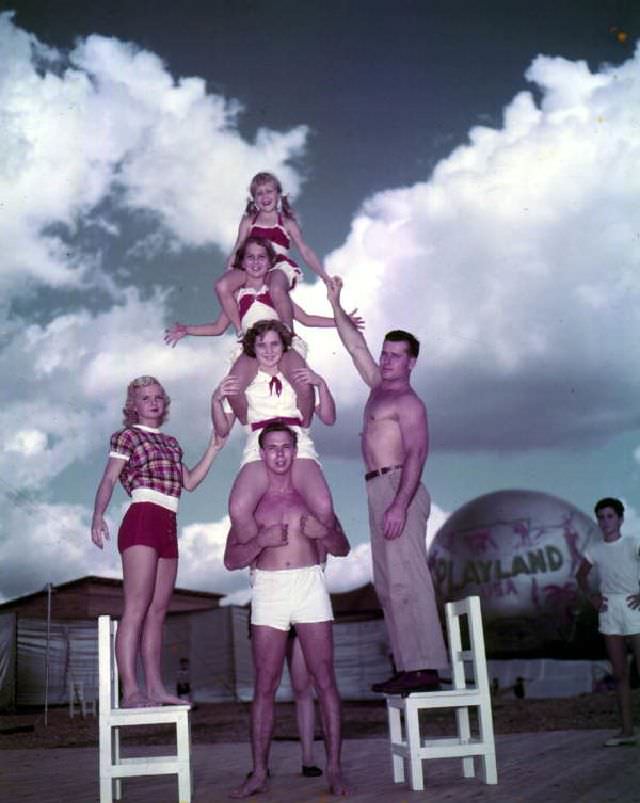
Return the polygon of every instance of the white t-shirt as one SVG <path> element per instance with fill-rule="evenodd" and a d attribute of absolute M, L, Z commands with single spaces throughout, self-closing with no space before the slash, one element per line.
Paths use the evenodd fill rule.
<path fill-rule="evenodd" d="M 603 540 L 590 543 L 584 553 L 586 560 L 597 568 L 601 579 L 600 590 L 601 594 L 636 594 L 640 592 L 640 537 L 623 535 L 618 540 L 609 542 Z"/>

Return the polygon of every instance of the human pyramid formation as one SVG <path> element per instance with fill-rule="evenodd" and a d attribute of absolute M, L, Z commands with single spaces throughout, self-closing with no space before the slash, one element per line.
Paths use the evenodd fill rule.
<path fill-rule="evenodd" d="M 420 480 L 428 449 L 427 409 L 409 384 L 420 343 L 409 333 L 398 329 L 386 334 L 378 365 L 361 334 L 365 324 L 355 309 L 348 315 L 341 305 L 341 279 L 328 276 L 315 253 L 306 243 L 278 179 L 270 173 L 258 173 L 251 182 L 251 199 L 240 222 L 236 244 L 216 288 L 222 311 L 216 322 L 194 325 L 177 323 L 165 332 L 165 341 L 173 346 L 186 335 L 221 336 L 232 323 L 242 343 L 232 367 L 213 392 L 211 407 L 214 430 L 204 455 L 193 469 L 185 467 L 177 440 L 159 430 L 168 415 L 170 400 L 158 380 L 145 375 L 128 384 L 123 428 L 112 435 L 108 463 L 97 491 L 91 537 L 100 549 L 109 534 L 104 516 L 118 478 L 132 500 L 118 533 L 118 548 L 122 556 L 125 606 L 117 637 L 116 651 L 125 707 L 185 703 L 165 689 L 160 672 L 162 627 L 175 582 L 178 558 L 176 516 L 181 489 L 192 490 L 205 478 L 236 419 L 246 426 L 247 438 L 241 465 L 229 498 L 230 527 L 224 561 L 229 570 L 252 567 L 251 635 L 255 674 L 252 726 L 253 769 L 230 796 L 243 798 L 267 789 L 269 749 L 273 730 L 276 692 L 287 657 L 296 697 L 305 777 L 323 773 L 313 763 L 314 685 L 321 709 L 327 758 L 326 775 L 331 793 L 342 796 L 350 793 L 341 769 L 340 705 L 333 663 L 332 612 L 323 572 L 326 555 L 345 556 L 350 552 L 308 429 L 314 415 L 329 426 L 336 420 L 335 404 L 326 381 L 306 364 L 306 345 L 293 331 L 294 320 L 309 326 L 334 327 L 371 393 L 365 408 L 362 447 L 369 504 L 375 588 L 383 608 L 396 670 L 390 679 L 371 688 L 382 693 L 406 693 L 438 687 L 438 670 L 448 665 L 427 559 L 425 534 L 431 499 Z M 326 286 L 334 317 L 310 315 L 292 301 L 289 294 L 303 274 L 288 252 L 292 242 Z M 138 654 L 142 660 L 147 690 L 140 689 L 135 672 Z"/>

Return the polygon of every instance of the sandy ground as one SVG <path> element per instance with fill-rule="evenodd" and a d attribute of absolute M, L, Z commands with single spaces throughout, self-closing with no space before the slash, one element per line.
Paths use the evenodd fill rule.
<path fill-rule="evenodd" d="M 560 730 L 615 729 L 619 728 L 615 694 L 610 692 L 581 695 L 575 698 L 547 700 L 517 700 L 510 697 L 501 697 L 494 701 L 494 721 L 496 734 L 525 733 Z M 0 749 L 16 749 L 95 746 L 97 742 L 97 720 L 93 717 L 69 719 L 67 707 L 49 708 L 47 728 L 45 727 L 43 710 L 4 714 L 0 715 Z M 248 740 L 250 705 L 242 703 L 199 704 L 192 713 L 192 738 L 194 745 Z M 387 732 L 386 707 L 382 700 L 373 702 L 344 702 L 343 707 L 343 734 L 346 739 L 365 738 L 385 736 Z M 278 707 L 275 740 L 297 740 L 297 735 L 293 704 L 281 703 Z M 131 735 L 124 740 L 139 741 L 142 734 L 147 744 L 164 743 L 174 729 L 155 727 L 126 729 Z M 450 710 L 429 713 L 430 728 L 433 733 L 443 735 L 454 726 Z M 640 721 L 640 689 L 633 692 L 636 723 Z M 317 738 L 321 738 L 318 717 Z"/>

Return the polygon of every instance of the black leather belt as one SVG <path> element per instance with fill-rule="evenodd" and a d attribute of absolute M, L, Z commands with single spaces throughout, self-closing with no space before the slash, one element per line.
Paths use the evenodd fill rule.
<path fill-rule="evenodd" d="M 398 464 L 400 465 L 387 466 L 367 472 L 365 475 L 365 481 L 368 481 L 376 477 L 381 476 L 395 470 L 401 469 L 403 468 L 402 464 Z"/>

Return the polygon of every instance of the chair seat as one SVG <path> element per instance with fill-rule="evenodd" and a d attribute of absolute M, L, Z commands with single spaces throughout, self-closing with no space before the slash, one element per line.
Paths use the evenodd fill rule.
<path fill-rule="evenodd" d="M 188 718 L 190 708 L 183 706 L 160 706 L 156 707 L 145 707 L 121 709 L 117 708 L 111 710 L 110 717 L 113 726 L 141 725 L 150 724 L 175 723 L 178 718 Z"/>
<path fill-rule="evenodd" d="M 447 707 L 470 706 L 479 705 L 483 698 L 484 691 L 474 688 L 468 689 L 411 693 L 405 697 L 398 695 L 387 695 L 387 704 L 399 707 L 403 707 L 407 703 L 430 708 Z"/>

